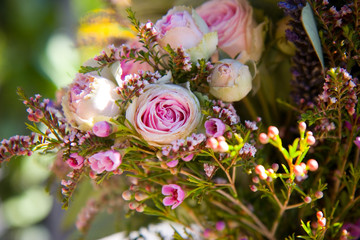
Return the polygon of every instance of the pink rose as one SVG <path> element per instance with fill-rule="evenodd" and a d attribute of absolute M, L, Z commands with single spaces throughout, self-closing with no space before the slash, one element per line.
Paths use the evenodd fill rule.
<path fill-rule="evenodd" d="M 111 67 L 115 78 L 119 86 L 122 86 L 122 81 L 126 78 L 124 77 L 130 74 L 138 74 L 139 71 L 153 71 L 153 69 L 148 63 L 144 62 L 143 63 L 138 61 L 136 63 L 133 59 L 129 61 L 121 59 L 119 62 L 115 63 L 113 67 Z M 131 48 L 141 49 L 145 51 L 147 49 L 143 48 L 142 49 L 142 45 L 137 38 L 136 40 L 128 41 L 126 45 Z"/>
<path fill-rule="evenodd" d="M 206 134 L 210 136 L 215 137 L 223 136 L 224 132 L 225 132 L 226 126 L 223 122 L 223 121 L 217 118 L 210 118 L 212 119 L 207 120 L 204 125 L 205 125 L 206 133 Z"/>
<path fill-rule="evenodd" d="M 120 165 L 122 161 L 120 153 L 114 150 L 110 150 L 103 152 L 99 152 L 91 156 L 89 159 L 90 166 L 92 170 L 99 174 L 103 172 L 104 171 L 113 171 L 117 169 Z"/>
<path fill-rule="evenodd" d="M 243 64 L 249 59 L 257 61 L 260 59 L 263 48 L 263 31 L 264 23 L 257 25 L 252 16 L 253 11 L 252 8 L 246 0 L 212 0 L 205 3 L 196 9 L 197 13 L 205 20 L 211 31 L 215 31 L 218 33 L 219 43 L 219 47 L 227 53 L 230 57 L 234 58 L 239 53 L 241 53 L 240 60 Z"/>
<path fill-rule="evenodd" d="M 158 39 L 159 45 L 162 47 L 169 45 L 174 49 L 181 47 L 185 49 L 190 55 L 192 61 L 203 58 L 207 59 L 215 52 L 217 44 L 217 34 L 214 32 L 209 32 L 209 29 L 204 21 L 193 9 L 185 7 L 175 7 L 169 11 L 162 19 L 157 21 L 155 25 L 156 30 L 159 32 Z"/>
<path fill-rule="evenodd" d="M 73 126 L 85 131 L 90 131 L 96 122 L 110 119 L 119 116 L 120 110 L 115 101 L 121 97 L 115 92 L 116 85 L 111 81 L 105 78 L 98 76 L 94 76 L 87 74 L 78 74 L 72 83 L 69 87 L 62 100 L 62 105 L 65 117 Z"/>
<path fill-rule="evenodd" d="M 185 194 L 181 187 L 175 184 L 170 184 L 168 185 L 164 185 L 162 188 L 162 194 L 168 196 L 163 199 L 163 204 L 166 206 L 171 206 L 172 204 L 172 209 L 174 209 L 182 203 L 185 197 Z"/>
<path fill-rule="evenodd" d="M 151 84 L 144 88 L 144 93 L 142 94 L 132 102 L 126 111 L 126 117 L 138 132 L 150 145 L 159 146 L 170 144 L 172 141 L 184 138 L 194 131 L 201 119 L 200 105 L 198 100 L 195 95 L 185 88 L 177 85 L 169 84 Z"/>

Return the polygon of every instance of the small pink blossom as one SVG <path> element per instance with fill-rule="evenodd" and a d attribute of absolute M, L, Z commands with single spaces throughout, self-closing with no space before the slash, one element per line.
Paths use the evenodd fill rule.
<path fill-rule="evenodd" d="M 226 125 L 220 119 L 216 118 L 212 118 L 208 120 L 207 120 L 204 125 L 206 130 L 206 134 L 213 137 L 218 137 L 223 135 L 225 131 L 226 127 Z"/>
<path fill-rule="evenodd" d="M 66 160 L 68 161 L 66 161 L 69 166 L 74 169 L 80 169 L 83 165 L 84 161 L 84 157 L 81 156 L 77 153 L 71 153 L 69 158 Z"/>
<path fill-rule="evenodd" d="M 105 121 L 99 121 L 101 122 L 96 122 L 93 127 L 93 132 L 96 136 L 101 137 L 108 137 L 112 132 L 112 126 L 109 122 Z"/>
<path fill-rule="evenodd" d="M 91 169 L 99 174 L 103 172 L 104 171 L 113 171 L 117 169 L 121 163 L 122 161 L 120 153 L 114 150 L 110 150 L 103 152 L 99 152 L 91 156 L 89 159 Z"/>
<path fill-rule="evenodd" d="M 162 194 L 166 196 L 168 196 L 163 199 L 163 204 L 166 206 L 171 206 L 172 204 L 172 209 L 174 209 L 182 203 L 185 197 L 185 194 L 181 187 L 175 184 L 171 184 L 167 185 L 164 185 L 162 188 Z"/>

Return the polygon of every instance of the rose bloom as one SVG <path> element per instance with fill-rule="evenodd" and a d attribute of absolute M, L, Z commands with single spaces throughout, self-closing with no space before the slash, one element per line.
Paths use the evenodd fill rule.
<path fill-rule="evenodd" d="M 99 152 L 91 156 L 89 159 L 90 166 L 92 170 L 99 174 L 103 172 L 104 171 L 113 171 L 117 169 L 120 165 L 122 161 L 120 153 L 114 150 L 110 150 L 103 152 Z"/>
<path fill-rule="evenodd" d="M 195 130 L 199 123 L 201 118 L 200 105 L 198 100 L 194 94 L 187 89 L 178 85 L 168 84 L 151 84 L 144 88 L 144 93 L 142 94 L 131 103 L 126 111 L 126 117 L 138 132 L 150 145 L 161 146 L 169 144 L 174 140 L 181 139 L 186 137 Z"/>
<path fill-rule="evenodd" d="M 223 59 L 215 64 L 214 68 L 208 78 L 210 88 L 209 92 L 214 96 L 219 99 L 226 102 L 231 102 L 238 101 L 245 97 L 249 93 L 252 88 L 252 82 L 253 78 L 249 70 L 249 67 L 235 60 L 231 59 Z"/>
<path fill-rule="evenodd" d="M 171 8 L 168 12 L 162 19 L 156 22 L 155 27 L 159 34 L 158 39 L 159 44 L 161 47 L 165 47 L 169 44 L 174 49 L 181 47 L 185 49 L 190 55 L 192 61 L 195 62 L 199 59 L 203 58 L 208 59 L 216 50 L 218 40 L 216 32 L 210 32 L 208 27 L 204 21 L 196 12 L 196 11 L 190 8 L 182 6 Z"/>
<path fill-rule="evenodd" d="M 257 25 L 257 24 L 253 18 L 253 9 L 246 0 L 214 0 L 206 2 L 196 9 L 197 13 L 205 20 L 211 31 L 215 31 L 218 33 L 219 43 L 219 47 L 224 51 L 232 58 L 233 58 L 240 53 L 239 59 L 243 64 L 248 60 L 258 61 L 260 59 L 264 46 L 264 41 L 263 30 L 265 23 Z"/>
<path fill-rule="evenodd" d="M 73 126 L 85 131 L 90 131 L 95 123 L 101 121 L 107 121 L 119 115 L 120 110 L 115 102 L 119 97 L 115 90 L 116 86 L 112 81 L 98 76 L 94 76 L 87 74 L 78 74 L 63 97 L 62 104 L 63 110 L 66 118 Z"/>
<path fill-rule="evenodd" d="M 130 74 L 138 74 L 140 70 L 141 71 L 152 71 L 153 69 L 148 63 L 144 62 L 137 61 L 131 60 L 129 61 L 121 59 L 119 62 L 115 63 L 114 62 L 114 66 L 112 66 L 112 72 L 119 86 L 122 86 L 122 81 L 126 78 L 124 77 Z M 126 43 L 127 46 L 131 48 L 135 48 L 139 50 L 143 50 L 146 51 L 146 49 L 141 47 L 143 46 L 142 45 L 137 38 L 135 39 L 130 41 Z"/>

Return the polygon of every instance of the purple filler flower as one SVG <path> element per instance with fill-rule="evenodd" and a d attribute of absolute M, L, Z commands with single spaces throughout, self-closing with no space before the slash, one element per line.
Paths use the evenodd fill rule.
<path fill-rule="evenodd" d="M 69 158 L 66 160 L 68 161 L 66 161 L 69 166 L 74 169 L 80 169 L 83 165 L 84 161 L 84 157 L 81 156 L 77 153 L 71 153 Z"/>
<path fill-rule="evenodd" d="M 113 171 L 117 169 L 118 168 L 122 161 L 120 153 L 114 150 L 110 150 L 103 152 L 99 152 L 91 156 L 89 159 L 90 166 L 92 170 L 98 173 L 98 174 L 103 172 L 104 171 Z"/>
<path fill-rule="evenodd" d="M 175 184 L 170 184 L 168 185 L 164 185 L 162 188 L 162 194 L 166 196 L 168 196 L 163 199 L 163 204 L 166 206 L 171 206 L 172 204 L 172 209 L 174 209 L 183 202 L 184 198 L 185 198 L 185 194 L 181 187 Z"/>
<path fill-rule="evenodd" d="M 208 135 L 214 137 L 218 137 L 223 135 L 225 131 L 226 127 L 226 126 L 222 121 L 222 120 L 216 118 L 212 118 L 208 120 L 207 120 L 204 125 L 205 125 L 206 133 Z"/>
<path fill-rule="evenodd" d="M 108 137 L 112 132 L 112 126 L 109 122 L 105 121 L 99 121 L 101 122 L 96 122 L 93 127 L 93 132 L 96 136 L 101 137 Z"/>
<path fill-rule="evenodd" d="M 360 148 L 360 136 L 356 137 L 356 139 L 354 141 L 355 145 L 359 148 Z"/>

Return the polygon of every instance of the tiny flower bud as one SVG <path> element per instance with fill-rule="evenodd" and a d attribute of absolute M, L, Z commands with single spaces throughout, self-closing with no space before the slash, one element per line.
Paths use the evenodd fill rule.
<path fill-rule="evenodd" d="M 299 124 L 299 128 L 300 132 L 304 132 L 306 130 L 306 126 L 307 127 L 305 122 L 300 122 Z"/>
<path fill-rule="evenodd" d="M 257 191 L 257 187 L 255 185 L 251 185 L 250 188 L 251 191 L 256 192 Z"/>
<path fill-rule="evenodd" d="M 257 165 L 255 168 L 255 170 L 256 174 L 260 175 L 261 173 L 265 173 L 265 169 L 263 165 Z"/>
<path fill-rule="evenodd" d="M 270 126 L 268 129 L 268 137 L 272 139 L 276 136 L 279 135 L 279 131 L 277 127 L 273 126 Z"/>
<path fill-rule="evenodd" d="M 316 141 L 314 136 L 308 136 L 306 140 L 307 144 L 311 145 L 315 144 Z"/>
<path fill-rule="evenodd" d="M 260 179 L 264 180 L 267 179 L 268 175 L 264 172 L 260 173 L 262 174 L 259 174 Z"/>
<path fill-rule="evenodd" d="M 299 165 L 295 165 L 294 168 L 294 172 L 296 176 L 303 176 L 304 175 L 304 171 L 303 167 Z"/>
<path fill-rule="evenodd" d="M 323 192 L 321 191 L 317 191 L 315 192 L 315 196 L 317 199 L 321 199 L 323 196 Z"/>
<path fill-rule="evenodd" d="M 313 133 L 311 131 L 307 131 L 306 134 L 307 137 L 312 136 L 313 136 Z"/>
<path fill-rule="evenodd" d="M 311 159 L 307 161 L 307 166 L 310 171 L 316 171 L 318 168 L 318 163 L 315 159 Z"/>
<path fill-rule="evenodd" d="M 256 176 L 252 178 L 252 181 L 255 183 L 259 183 L 260 181 L 258 177 Z"/>
<path fill-rule="evenodd" d="M 273 172 L 277 172 L 279 168 L 279 164 L 275 163 L 273 164 L 272 165 L 272 169 L 275 171 Z"/>
<path fill-rule="evenodd" d="M 217 149 L 219 152 L 227 152 L 229 149 L 229 145 L 225 142 L 227 141 L 220 141 L 218 146 Z"/>
<path fill-rule="evenodd" d="M 35 116 L 39 119 L 42 119 L 44 116 L 43 112 L 39 109 L 38 108 L 35 112 Z"/>
<path fill-rule="evenodd" d="M 89 177 L 92 179 L 96 179 L 97 178 L 97 174 L 93 171 L 90 171 L 89 173 Z"/>
<path fill-rule="evenodd" d="M 131 199 L 132 195 L 130 191 L 128 190 L 124 191 L 122 194 L 122 198 L 126 201 L 132 200 Z"/>
<path fill-rule="evenodd" d="M 139 205 L 137 208 L 136 206 L 136 211 L 141 213 L 142 212 L 145 210 L 145 206 L 143 204 Z"/>
<path fill-rule="evenodd" d="M 308 204 L 309 202 L 310 204 L 312 200 L 311 197 L 307 196 L 304 198 L 304 202 Z"/>
<path fill-rule="evenodd" d="M 99 137 L 108 137 L 112 132 L 112 126 L 109 122 L 105 121 L 100 121 L 95 123 L 92 129 L 94 134 Z"/>
<path fill-rule="evenodd" d="M 321 227 L 325 227 L 326 225 L 326 218 L 322 217 L 323 218 L 318 219 L 318 222 Z"/>
<path fill-rule="evenodd" d="M 316 214 L 316 215 L 318 219 L 323 217 L 323 215 L 322 211 L 318 211 Z"/>
<path fill-rule="evenodd" d="M 270 174 L 274 174 L 274 170 L 272 168 L 268 168 L 270 169 L 267 169 L 268 173 Z"/>
<path fill-rule="evenodd" d="M 129 205 L 128 205 L 131 210 L 135 210 L 140 204 L 137 202 L 130 202 Z"/>
<path fill-rule="evenodd" d="M 261 144 L 267 144 L 269 141 L 269 137 L 266 135 L 268 134 L 262 133 L 259 135 L 259 140 Z"/>
<path fill-rule="evenodd" d="M 217 148 L 219 144 L 217 140 L 213 137 L 211 137 L 207 139 L 206 146 L 214 150 L 217 149 Z"/>
<path fill-rule="evenodd" d="M 136 192 L 135 195 L 135 200 L 138 201 L 142 201 L 148 198 L 148 195 L 144 193 L 140 192 Z"/>

